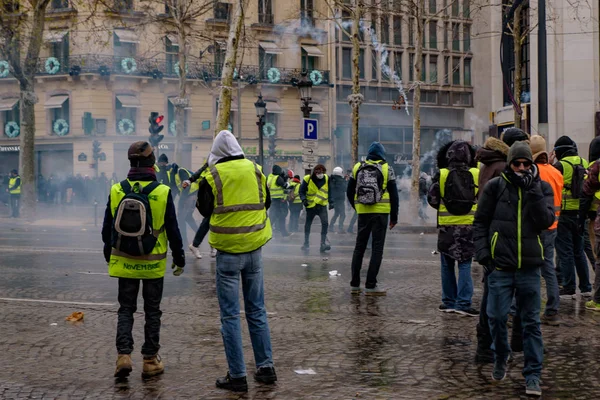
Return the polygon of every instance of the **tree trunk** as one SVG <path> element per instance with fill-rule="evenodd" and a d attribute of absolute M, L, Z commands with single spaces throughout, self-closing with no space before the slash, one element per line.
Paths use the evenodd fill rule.
<path fill-rule="evenodd" d="M 421 127 L 420 114 L 420 105 L 421 89 L 419 82 L 415 85 L 413 100 L 413 136 L 412 159 L 411 187 L 410 200 L 410 209 L 413 216 L 418 215 L 420 164 Z M 416 19 L 416 39 L 415 48 L 414 74 L 415 81 L 420 82 L 423 65 L 422 61 L 423 49 L 424 22 L 422 18 L 425 9 L 424 0 L 418 0 Z"/>
<path fill-rule="evenodd" d="M 513 36 L 514 48 L 515 70 L 513 85 L 514 85 L 514 97 L 517 107 L 514 107 L 514 126 L 517 128 L 521 128 L 521 101 L 522 79 L 521 60 L 522 38 L 522 32 L 521 21 L 523 6 L 519 6 L 516 10 L 513 19 Z"/>
<path fill-rule="evenodd" d="M 352 110 L 352 125 L 351 140 L 352 152 L 351 156 L 353 165 L 359 161 L 358 155 L 359 133 L 359 110 L 363 99 L 360 90 L 360 68 L 359 61 L 360 43 L 359 39 L 360 23 L 360 19 L 362 11 L 362 3 L 358 0 L 355 8 L 353 11 L 352 40 L 353 49 L 352 60 L 352 94 L 350 95 L 348 100 Z"/>
<path fill-rule="evenodd" d="M 215 136 L 222 130 L 227 130 L 229 125 L 231 104 L 233 87 L 233 78 L 236 62 L 240 38 L 244 21 L 244 10 L 247 5 L 247 0 L 238 0 L 236 4 L 236 9 L 234 15 L 233 22 L 230 26 L 225 63 L 223 69 L 221 80 L 221 89 L 219 99 L 219 104 L 216 124 L 215 125 Z"/>
<path fill-rule="evenodd" d="M 187 96 L 187 57 L 186 34 L 184 23 L 180 23 L 178 31 L 179 50 L 178 54 L 179 70 L 179 92 L 178 97 L 175 102 L 175 133 L 176 137 L 175 144 L 175 162 L 180 165 L 183 161 L 183 143 L 185 128 L 185 108 L 189 106 L 189 100 Z"/>
<path fill-rule="evenodd" d="M 21 193 L 21 214 L 25 220 L 33 221 L 35 217 L 36 204 L 35 187 L 35 160 L 34 153 L 35 131 L 35 113 L 34 109 L 37 98 L 34 92 L 33 83 L 25 86 L 21 84 L 20 107 L 21 119 L 20 142 L 20 149 L 19 170 L 22 184 Z"/>

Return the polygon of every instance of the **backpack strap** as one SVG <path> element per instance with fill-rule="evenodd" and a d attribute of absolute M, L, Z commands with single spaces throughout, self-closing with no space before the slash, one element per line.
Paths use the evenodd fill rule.
<path fill-rule="evenodd" d="M 128 180 L 124 180 L 120 182 L 120 184 L 125 194 L 126 195 L 130 193 L 132 188 L 132 187 Z"/>
<path fill-rule="evenodd" d="M 156 181 L 153 181 L 153 182 L 144 187 L 142 191 L 142 194 L 148 195 L 155 189 L 160 185 L 160 183 Z"/>

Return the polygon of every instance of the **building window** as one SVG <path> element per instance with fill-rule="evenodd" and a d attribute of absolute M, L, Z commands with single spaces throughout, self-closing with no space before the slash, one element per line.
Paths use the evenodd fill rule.
<path fill-rule="evenodd" d="M 133 9 L 133 0 L 114 0 L 114 11 L 122 13 L 126 13 L 132 11 Z"/>
<path fill-rule="evenodd" d="M 411 18 L 409 20 L 409 46 L 414 46 L 414 20 L 415 19 Z"/>
<path fill-rule="evenodd" d="M 460 86 L 460 58 L 456 57 L 452 57 L 452 73 L 453 77 L 452 82 L 453 85 Z"/>
<path fill-rule="evenodd" d="M 226 45 L 222 44 L 219 42 L 215 42 L 214 62 L 215 68 L 215 74 L 220 77 L 221 75 L 223 66 L 225 62 L 226 56 Z"/>
<path fill-rule="evenodd" d="M 437 57 L 435 56 L 430 55 L 429 66 L 429 77 L 430 83 L 435 84 L 439 83 L 438 82 L 437 61 Z"/>
<path fill-rule="evenodd" d="M 452 23 L 452 42 L 453 40 L 452 46 L 452 50 L 455 51 L 460 51 L 460 41 L 459 30 L 460 24 L 456 23 Z"/>
<path fill-rule="evenodd" d="M 310 56 L 303 48 L 302 50 L 302 69 L 307 71 L 311 71 L 317 69 L 316 66 L 316 57 L 312 56 Z"/>
<path fill-rule="evenodd" d="M 430 21 L 429 24 L 429 48 L 433 49 L 437 49 L 437 21 Z"/>
<path fill-rule="evenodd" d="M 394 16 L 393 19 L 394 40 L 394 45 L 398 46 L 402 45 L 402 22 L 401 17 L 397 16 Z"/>
<path fill-rule="evenodd" d="M 113 33 L 114 41 L 114 56 L 118 58 L 126 58 L 135 57 L 136 53 L 136 43 L 126 42 L 120 39 L 118 35 Z M 121 60 L 118 60 L 119 65 L 120 64 Z"/>
<path fill-rule="evenodd" d="M 376 81 L 378 80 L 378 76 L 377 76 L 379 68 L 378 56 L 378 52 L 376 50 L 372 50 L 371 66 L 372 66 L 371 76 L 371 80 Z"/>
<path fill-rule="evenodd" d="M 342 31 L 342 41 L 344 42 L 348 42 L 351 40 L 351 36 L 349 34 L 352 30 L 350 25 L 352 21 L 350 17 L 350 13 L 348 11 L 344 11 L 342 12 L 342 16 L 343 26 L 346 26 L 345 27 Z"/>
<path fill-rule="evenodd" d="M 0 106 L 3 111 L 1 113 L 2 118 L 0 120 L 1 125 L 0 130 L 3 130 L 5 136 L 7 136 L 5 129 L 7 123 L 12 122 L 16 123 L 20 128 L 20 113 L 19 100 L 15 98 L 13 99 L 0 99 Z"/>
<path fill-rule="evenodd" d="M 359 78 L 361 79 L 365 79 L 365 51 L 364 49 L 360 49 L 359 54 Z"/>
<path fill-rule="evenodd" d="M 464 86 L 471 86 L 471 60 L 469 59 L 465 59 L 464 62 Z"/>
<path fill-rule="evenodd" d="M 453 1 L 452 6 L 452 16 L 457 17 L 459 16 L 459 0 L 451 0 Z"/>
<path fill-rule="evenodd" d="M 301 20 L 302 26 L 312 26 L 313 24 L 313 11 L 314 9 L 313 0 L 301 0 L 301 9 L 300 7 L 301 15 Z"/>
<path fill-rule="evenodd" d="M 268 53 L 261 47 L 259 47 L 259 59 L 260 79 L 267 79 L 267 74 L 269 69 L 276 66 L 276 55 Z"/>
<path fill-rule="evenodd" d="M 443 32 L 444 50 L 448 50 L 449 48 L 449 42 L 448 31 L 449 25 L 448 23 L 444 23 Z"/>
<path fill-rule="evenodd" d="M 69 8 L 69 0 L 52 0 L 51 4 L 51 8 L 55 10 L 61 9 L 65 9 Z"/>
<path fill-rule="evenodd" d="M 61 95 L 57 95 L 50 97 L 46 103 L 45 108 L 49 109 L 50 115 L 50 131 L 54 134 L 54 125 L 56 121 L 61 119 L 65 121 L 70 125 L 70 108 L 69 99 L 68 95 L 63 94 Z M 71 130 L 69 127 L 69 131 Z"/>
<path fill-rule="evenodd" d="M 176 120 L 176 109 L 172 101 L 176 98 L 169 98 L 168 101 L 168 111 L 167 116 L 168 120 L 167 121 L 169 125 L 168 126 L 168 132 L 170 135 L 174 135 L 172 131 L 171 130 L 171 123 Z M 188 110 L 186 109 L 185 108 L 183 117 L 184 123 L 184 127 L 183 129 L 184 135 L 188 135 Z"/>
<path fill-rule="evenodd" d="M 463 17 L 466 18 L 470 18 L 470 0 L 463 0 Z"/>
<path fill-rule="evenodd" d="M 272 0 L 258 0 L 259 23 L 264 24 L 274 24 L 273 16 L 272 5 Z"/>
<path fill-rule="evenodd" d="M 224 21 L 229 21 L 230 18 L 231 4 L 227 3 L 223 3 L 216 1 L 214 7 L 214 18 L 215 20 Z"/>
<path fill-rule="evenodd" d="M 62 40 L 58 41 L 54 41 L 50 43 L 50 56 L 58 59 L 61 65 L 61 69 L 65 72 L 68 71 L 70 49 L 69 48 L 69 35 L 67 32 L 62 38 Z"/>
<path fill-rule="evenodd" d="M 415 57 L 413 53 L 409 54 L 409 81 L 412 82 L 414 81 L 414 67 Z"/>
<path fill-rule="evenodd" d="M 400 80 L 401 78 L 402 80 L 402 52 L 395 52 L 394 55 L 394 71 Z"/>
<path fill-rule="evenodd" d="M 421 75 L 421 79 L 419 79 L 423 82 L 426 82 L 427 78 L 426 71 L 426 55 L 424 55 L 422 56 Z"/>
<path fill-rule="evenodd" d="M 352 77 L 352 49 L 350 48 L 343 48 L 342 51 L 342 78 L 347 79 L 351 79 Z"/>
<path fill-rule="evenodd" d="M 435 14 L 437 11 L 437 6 L 436 4 L 437 0 L 429 0 L 429 13 L 431 14 Z"/>
<path fill-rule="evenodd" d="M 449 75 L 450 75 L 449 71 L 449 67 L 450 57 L 446 57 L 448 56 L 444 57 L 444 76 L 443 83 L 447 85 L 449 84 Z"/>
<path fill-rule="evenodd" d="M 125 104 L 121 102 L 117 96 L 115 99 L 115 129 L 118 134 L 122 134 L 119 129 L 119 125 L 120 121 L 124 120 L 128 120 L 132 122 L 134 126 L 132 134 L 135 134 L 136 128 L 136 121 L 137 107 L 131 107 L 132 104 Z M 126 125 L 123 125 L 124 129 L 128 129 Z M 128 98 L 134 96 L 123 96 Z"/>
<path fill-rule="evenodd" d="M 468 25 L 463 25 L 463 51 L 467 52 L 471 50 L 470 41 L 471 37 L 471 33 L 470 26 Z"/>
<path fill-rule="evenodd" d="M 276 133 L 278 130 L 278 126 L 279 114 L 270 112 L 267 112 L 266 115 L 265 119 L 265 123 L 272 123 L 276 128 Z M 280 137 L 280 135 L 276 134 L 276 136 Z"/>
<path fill-rule="evenodd" d="M 179 57 L 179 45 L 175 42 L 173 37 L 167 36 L 165 38 L 166 67 L 166 73 L 172 75 L 177 73 L 174 67 L 178 61 Z"/>
<path fill-rule="evenodd" d="M 380 21 L 381 27 L 381 43 L 385 44 L 389 44 L 390 42 L 390 34 L 389 29 L 390 31 L 389 16 L 387 15 L 381 17 Z"/>

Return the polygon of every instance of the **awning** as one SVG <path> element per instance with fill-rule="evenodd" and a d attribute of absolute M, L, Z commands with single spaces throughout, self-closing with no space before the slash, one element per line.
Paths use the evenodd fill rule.
<path fill-rule="evenodd" d="M 175 102 L 176 97 L 169 97 L 168 100 L 171 104 L 173 104 L 174 107 L 175 105 L 174 100 Z M 186 110 L 190 110 L 193 108 L 189 106 L 184 108 Z"/>
<path fill-rule="evenodd" d="M 275 102 L 268 102 L 267 100 L 266 105 L 267 112 L 272 113 L 283 113 L 283 110 L 280 105 Z"/>
<path fill-rule="evenodd" d="M 302 48 L 307 54 L 308 56 L 315 57 L 323 57 L 324 55 L 320 49 L 318 47 L 314 46 L 307 45 L 303 45 Z"/>
<path fill-rule="evenodd" d="M 44 41 L 47 42 L 53 43 L 58 42 L 62 42 L 62 41 L 64 37 L 68 32 L 68 30 L 52 30 L 50 31 L 44 32 Z"/>
<path fill-rule="evenodd" d="M 179 46 L 178 37 L 177 35 L 173 34 L 167 34 L 166 37 L 171 43 L 171 45 L 175 46 Z"/>
<path fill-rule="evenodd" d="M 129 30 L 117 29 L 115 29 L 114 32 L 118 37 L 120 42 L 127 43 L 139 43 L 139 39 L 138 35 L 134 32 Z"/>
<path fill-rule="evenodd" d="M 141 105 L 139 100 L 136 96 L 130 95 L 119 95 L 115 97 L 121 102 L 122 107 L 125 108 L 141 108 Z"/>
<path fill-rule="evenodd" d="M 54 96 L 49 98 L 46 102 L 44 106 L 45 109 L 48 109 L 61 108 L 63 104 L 68 98 L 68 96 L 64 95 L 60 95 L 62 96 Z"/>
<path fill-rule="evenodd" d="M 324 110 L 319 104 L 315 103 L 310 103 L 310 107 L 312 107 L 311 115 L 312 114 L 324 114 L 325 112 Z"/>
<path fill-rule="evenodd" d="M 19 100 L 18 98 L 12 98 L 8 99 L 0 99 L 0 111 L 11 111 Z"/>
<path fill-rule="evenodd" d="M 268 54 L 282 54 L 282 50 L 274 43 L 270 42 L 259 42 L 260 47 Z"/>

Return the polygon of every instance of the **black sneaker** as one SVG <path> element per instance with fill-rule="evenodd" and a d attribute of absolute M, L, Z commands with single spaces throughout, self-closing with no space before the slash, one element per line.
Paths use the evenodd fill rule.
<path fill-rule="evenodd" d="M 455 312 L 459 314 L 472 317 L 475 317 L 479 316 L 479 311 L 475 309 L 471 308 L 470 308 L 462 310 L 456 309 Z"/>
<path fill-rule="evenodd" d="M 475 362 L 479 364 L 489 364 L 494 362 L 494 355 L 493 351 L 489 348 L 485 348 L 478 346 L 475 357 Z"/>
<path fill-rule="evenodd" d="M 274 367 L 260 367 L 254 375 L 254 377 L 255 381 L 266 384 L 272 384 L 276 382 L 277 378 L 276 373 Z"/>
<path fill-rule="evenodd" d="M 455 312 L 456 311 L 454 308 L 444 305 L 446 304 L 442 304 L 438 307 L 438 311 L 442 312 L 451 313 Z"/>
<path fill-rule="evenodd" d="M 301 248 L 301 249 L 305 251 L 310 249 L 308 248 L 310 247 L 308 242 L 305 242 Z"/>
<path fill-rule="evenodd" d="M 324 243 L 322 243 L 320 247 L 320 252 L 325 252 L 330 250 L 331 248 L 332 247 L 328 244 Z"/>
<path fill-rule="evenodd" d="M 526 382 L 526 394 L 529 396 L 541 396 L 542 394 L 542 389 L 541 389 L 539 380 L 535 379 L 531 379 Z"/>
<path fill-rule="evenodd" d="M 494 367 L 492 373 L 492 379 L 495 381 L 500 381 L 504 380 L 506 376 L 507 366 L 507 362 L 504 360 L 496 360 L 494 363 Z"/>
<path fill-rule="evenodd" d="M 229 390 L 235 392 L 247 392 L 248 390 L 247 380 L 246 377 L 236 378 L 231 378 L 228 371 L 227 376 L 216 379 L 216 387 L 219 388 Z"/>
<path fill-rule="evenodd" d="M 559 296 L 568 297 L 574 298 L 572 297 L 576 295 L 576 294 L 575 290 L 568 290 L 563 287 L 559 289 Z"/>
<path fill-rule="evenodd" d="M 541 323 L 546 325 L 553 326 L 560 326 L 561 321 L 558 315 L 559 314 L 547 315 L 545 314 L 541 316 Z"/>

